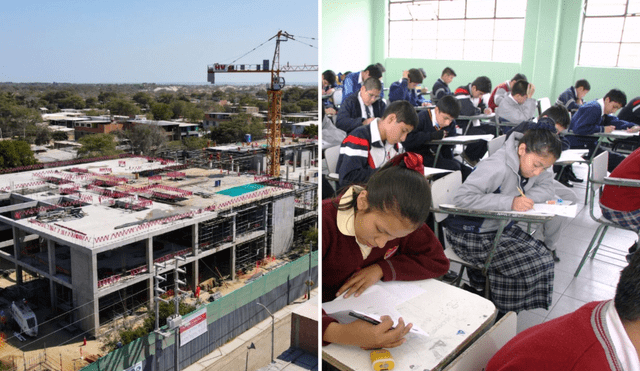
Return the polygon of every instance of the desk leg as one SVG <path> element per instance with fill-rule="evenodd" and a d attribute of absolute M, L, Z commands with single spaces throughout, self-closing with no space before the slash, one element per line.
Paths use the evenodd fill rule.
<path fill-rule="evenodd" d="M 437 162 L 437 160 L 441 151 L 442 144 L 439 144 L 434 158 L 433 166 L 435 169 Z"/>

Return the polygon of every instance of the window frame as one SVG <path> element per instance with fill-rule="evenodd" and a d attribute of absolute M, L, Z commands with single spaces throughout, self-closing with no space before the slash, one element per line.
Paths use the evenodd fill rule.
<path fill-rule="evenodd" d="M 460 0 L 464 2 L 464 13 L 461 17 L 433 19 L 426 19 L 392 20 L 391 13 L 391 6 L 395 4 L 416 4 L 425 3 L 440 4 L 440 2 L 449 2 L 452 0 L 387 0 L 387 30 L 386 34 L 387 42 L 387 48 L 386 53 L 388 58 L 416 58 L 412 56 L 392 56 L 392 23 L 399 22 L 405 22 L 413 24 L 415 22 L 434 21 L 438 22 L 443 21 L 460 21 L 465 22 L 465 27 L 468 21 L 484 21 L 488 20 L 493 21 L 493 34 L 490 40 L 491 46 L 490 59 L 466 59 L 465 44 L 476 39 L 468 39 L 466 33 L 466 28 L 463 32 L 462 38 L 451 40 L 462 44 L 461 57 L 453 59 L 447 57 L 439 58 L 437 54 L 433 59 L 438 60 L 451 60 L 510 63 L 521 63 L 523 58 L 525 29 L 526 25 L 526 5 L 528 0 L 525 0 L 525 11 L 522 17 L 510 16 L 497 16 L 499 0 L 488 0 L 494 3 L 492 17 L 469 17 L 469 0 Z M 522 36 L 520 40 L 511 40 L 497 39 L 495 34 L 496 24 L 494 23 L 498 20 L 522 21 Z M 510 42 L 518 41 L 521 43 L 520 48 L 520 53 L 517 60 L 511 60 L 507 61 L 494 59 L 496 51 L 496 41 L 501 42 L 505 41 Z M 413 38 L 413 34 L 409 41 L 413 47 L 418 39 Z M 443 39 L 437 37 L 433 40 L 437 46 Z"/>

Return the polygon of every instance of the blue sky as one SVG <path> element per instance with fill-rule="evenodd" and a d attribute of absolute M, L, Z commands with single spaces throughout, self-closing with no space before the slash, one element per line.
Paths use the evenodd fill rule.
<path fill-rule="evenodd" d="M 97 1 L 23 0 L 4 3 L 0 12 L 0 82 L 134 83 L 170 83 L 174 82 L 207 83 L 206 67 L 214 63 L 229 63 L 261 44 L 282 30 L 295 36 L 308 37 L 281 43 L 280 62 L 294 65 L 318 64 L 318 0 L 232 0 L 228 1 L 212 0 Z M 243 74 L 216 74 L 216 85 L 228 82 L 268 82 L 268 74 Z M 264 59 L 272 60 L 276 41 L 271 41 L 235 63 L 258 64 Z M 288 82 L 317 82 L 317 72 L 290 72 L 282 74 Z"/>

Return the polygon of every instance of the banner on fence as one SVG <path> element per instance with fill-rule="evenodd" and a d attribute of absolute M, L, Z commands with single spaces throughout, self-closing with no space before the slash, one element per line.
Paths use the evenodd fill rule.
<path fill-rule="evenodd" d="M 124 370 L 125 371 L 142 371 L 143 369 L 143 364 L 142 362 L 138 362 L 138 363 L 131 367 Z"/>
<path fill-rule="evenodd" d="M 193 313 L 193 315 L 183 320 L 184 325 L 180 326 L 180 346 L 183 346 L 192 340 L 203 334 L 207 332 L 207 323 L 206 314 L 207 310 L 205 306 L 199 310 Z"/>

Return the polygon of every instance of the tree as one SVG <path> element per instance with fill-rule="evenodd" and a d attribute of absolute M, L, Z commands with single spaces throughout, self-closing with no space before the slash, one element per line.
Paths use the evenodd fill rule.
<path fill-rule="evenodd" d="M 155 125 L 137 124 L 130 129 L 125 131 L 120 131 L 116 134 L 119 138 L 128 139 L 135 154 L 140 154 L 149 156 L 153 156 L 157 152 L 162 151 L 168 141 L 166 131 L 160 127 Z"/>
<path fill-rule="evenodd" d="M 92 108 L 97 107 L 98 103 L 98 99 L 95 97 L 89 97 L 85 99 L 85 107 L 90 108 Z"/>
<path fill-rule="evenodd" d="M 116 143 L 113 136 L 109 134 L 93 134 L 84 136 L 77 141 L 83 146 L 78 149 L 77 156 L 80 158 L 87 158 L 116 155 L 122 151 L 116 150 Z"/>
<path fill-rule="evenodd" d="M 132 117 L 140 113 L 139 108 L 135 104 L 130 101 L 123 99 L 118 98 L 110 101 L 106 106 L 110 111 L 111 115 L 119 115 L 130 116 Z"/>
<path fill-rule="evenodd" d="M 134 94 L 132 98 L 132 99 L 142 107 L 145 108 L 149 108 L 155 101 L 153 97 L 147 93 L 143 92 L 139 92 L 135 94 Z"/>
<path fill-rule="evenodd" d="M 27 142 L 18 140 L 6 140 L 4 141 L 0 141 L 0 168 L 11 168 L 36 164 L 37 162 L 32 151 L 31 152 L 30 146 Z"/>
<path fill-rule="evenodd" d="M 170 105 L 163 103 L 154 103 L 156 104 L 152 104 L 151 111 L 151 113 L 153 117 L 152 119 L 157 120 L 170 120 L 173 116 L 173 111 Z"/>
<path fill-rule="evenodd" d="M 51 141 L 52 135 L 52 131 L 46 126 L 38 125 L 37 127 L 36 125 L 35 138 L 35 144 L 38 145 L 43 145 L 47 144 Z"/>
<path fill-rule="evenodd" d="M 68 140 L 68 134 L 62 131 L 55 131 L 52 133 L 52 137 L 54 141 L 64 141 Z"/>
<path fill-rule="evenodd" d="M 295 103 L 290 103 L 282 102 L 281 107 L 282 113 L 297 113 L 301 112 L 301 108 Z"/>
<path fill-rule="evenodd" d="M 317 110 L 318 106 L 318 100 L 302 99 L 301 100 L 297 102 L 297 104 L 301 109 L 303 111 L 308 111 Z"/>
<path fill-rule="evenodd" d="M 210 139 L 203 137 L 195 137 L 191 136 L 193 137 L 187 137 L 183 139 L 183 143 L 185 147 L 189 150 L 201 149 L 207 147 L 209 143 Z"/>
<path fill-rule="evenodd" d="M 309 137 L 313 137 L 318 135 L 318 126 L 316 125 L 311 125 L 304 127 L 303 135 L 308 135 Z"/>
<path fill-rule="evenodd" d="M 174 93 L 164 92 L 157 97 L 157 102 L 162 103 L 169 104 L 176 100 L 176 96 Z"/>
<path fill-rule="evenodd" d="M 104 103 L 102 104 L 106 104 L 113 99 L 117 98 L 118 96 L 119 95 L 115 92 L 109 91 L 105 92 L 100 92 L 100 94 L 98 96 L 98 101 Z"/>
<path fill-rule="evenodd" d="M 59 101 L 58 103 L 58 107 L 62 109 L 65 108 L 76 109 L 80 109 L 85 108 L 85 100 L 81 97 L 75 94 Z"/>

